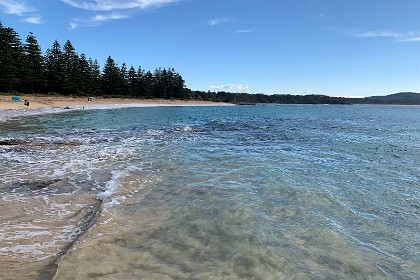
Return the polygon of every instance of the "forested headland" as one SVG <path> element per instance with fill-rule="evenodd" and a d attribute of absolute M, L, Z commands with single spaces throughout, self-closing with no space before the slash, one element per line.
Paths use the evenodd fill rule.
<path fill-rule="evenodd" d="M 190 99 L 243 104 L 271 103 L 290 104 L 369 104 L 373 103 L 386 104 L 420 104 L 420 93 L 403 93 L 382 97 L 356 98 L 332 97 L 324 95 L 302 95 L 280 94 L 270 95 L 262 94 L 236 93 L 221 91 L 216 92 L 206 91 L 195 91 L 186 87 L 184 78 L 173 68 L 158 68 L 153 71 L 146 70 L 139 66 L 135 67 L 124 62 L 120 65 L 109 55 L 102 68 L 96 59 L 89 58 L 83 53 L 78 53 L 72 43 L 68 39 L 62 47 L 56 39 L 44 54 L 34 34 L 29 32 L 24 43 L 18 34 L 12 27 L 4 27 L 0 20 L 0 93 L 19 94 L 55 94 L 69 96 L 92 96 L 115 97 L 179 99 Z"/>

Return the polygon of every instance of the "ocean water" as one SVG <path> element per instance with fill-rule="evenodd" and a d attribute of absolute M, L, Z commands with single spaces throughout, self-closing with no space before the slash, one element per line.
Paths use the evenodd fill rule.
<path fill-rule="evenodd" d="M 60 113 L 44 111 L 39 114 L 19 114 L 0 123 L 0 140 L 13 140 L 15 145 L 0 145 L 0 279 L 353 279 L 420 279 L 420 106 L 271 105 L 267 106 L 154 107 L 150 108 L 98 108 L 94 110 L 73 110 Z"/>

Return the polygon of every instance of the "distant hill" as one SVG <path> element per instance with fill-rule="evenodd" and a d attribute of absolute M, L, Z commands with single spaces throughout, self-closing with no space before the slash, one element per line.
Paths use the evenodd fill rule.
<path fill-rule="evenodd" d="M 397 93 L 384 96 L 373 96 L 364 98 L 364 103 L 386 104 L 395 104 L 416 105 L 420 105 L 420 93 L 412 92 L 399 92 L 401 93 Z"/>
<path fill-rule="evenodd" d="M 399 93 L 392 94 L 385 96 L 374 96 L 368 97 L 366 98 L 373 99 L 392 100 L 420 100 L 420 93 L 412 92 L 401 92 Z"/>

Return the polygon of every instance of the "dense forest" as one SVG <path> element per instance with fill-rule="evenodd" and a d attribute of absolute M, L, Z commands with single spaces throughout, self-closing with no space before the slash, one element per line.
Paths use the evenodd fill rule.
<path fill-rule="evenodd" d="M 102 70 L 97 61 L 87 57 L 83 53 L 79 55 L 71 42 L 67 40 L 63 46 L 56 40 L 48 50 L 43 54 L 35 36 L 30 32 L 23 44 L 18 34 L 13 28 L 5 27 L 0 21 L 0 92 L 33 94 L 38 93 L 83 96 L 120 96 L 150 98 L 172 98 L 183 99 L 189 97 L 182 76 L 172 68 L 159 68 L 152 72 L 143 70 L 140 66 L 136 69 L 132 66 L 128 68 L 124 62 L 120 67 L 109 55 Z"/>
<path fill-rule="evenodd" d="M 119 66 L 109 55 L 102 70 L 96 59 L 88 58 L 83 53 L 78 54 L 72 43 L 68 39 L 62 47 L 57 40 L 43 53 L 34 34 L 30 32 L 24 43 L 17 32 L 12 27 L 4 27 L 0 20 L 0 93 L 25 94 L 56 94 L 72 96 L 93 96 L 116 97 L 180 99 L 191 99 L 242 104 L 272 103 L 287 104 L 409 104 L 420 104 L 420 93 L 401 93 L 388 96 L 361 98 L 354 98 L 332 97 L 324 95 L 302 95 L 280 94 L 271 95 L 242 93 L 201 91 L 192 91 L 185 86 L 185 82 L 181 75 L 172 68 L 158 68 L 153 72 L 144 70 L 140 66 L 136 68 L 123 63 Z"/>

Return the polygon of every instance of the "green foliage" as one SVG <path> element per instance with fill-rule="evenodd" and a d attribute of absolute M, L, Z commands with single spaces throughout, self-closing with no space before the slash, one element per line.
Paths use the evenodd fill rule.
<path fill-rule="evenodd" d="M 19 35 L 11 28 L 4 28 L 0 21 L 0 91 L 5 92 L 9 92 L 14 90 L 18 91 L 22 90 L 21 89 L 22 72 L 21 71 L 23 63 L 23 50 L 21 41 Z"/>
<path fill-rule="evenodd" d="M 51 48 L 47 49 L 45 58 L 46 64 L 47 88 L 47 92 L 63 93 L 66 78 L 65 69 L 65 65 L 64 56 L 59 43 L 56 39 Z"/>
<path fill-rule="evenodd" d="M 63 95 L 73 95 L 96 96 L 100 95 L 126 97 L 155 98 L 180 98 L 185 97 L 186 91 L 183 78 L 172 68 L 166 69 L 156 69 L 154 73 L 146 72 L 139 67 L 137 71 L 132 65 L 129 70 L 124 62 L 121 67 L 109 56 L 106 61 L 102 72 L 97 61 L 87 57 L 83 53 L 79 55 L 71 42 L 67 40 L 62 48 L 56 39 L 51 48 L 47 49 L 44 57 L 35 37 L 31 32 L 27 37 L 26 43 L 22 44 L 18 34 L 11 28 L 5 28 L 0 21 L 0 92 L 9 92 L 16 91 L 24 93 L 57 93 Z"/>
<path fill-rule="evenodd" d="M 46 79 L 45 72 L 44 58 L 42 55 L 41 49 L 34 35 L 31 32 L 27 37 L 26 43 L 23 47 L 23 62 L 24 68 L 22 69 L 25 79 L 23 80 L 24 90 L 26 92 L 36 93 L 40 92 L 45 84 Z"/>

